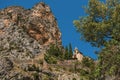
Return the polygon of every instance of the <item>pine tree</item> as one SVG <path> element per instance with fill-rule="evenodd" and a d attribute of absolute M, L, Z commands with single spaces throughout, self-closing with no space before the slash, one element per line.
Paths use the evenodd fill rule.
<path fill-rule="evenodd" d="M 68 61 L 69 57 L 69 53 L 67 45 L 65 49 L 65 54 L 64 59 L 67 59 Z"/>
<path fill-rule="evenodd" d="M 70 42 L 69 47 L 69 59 L 71 59 L 73 54 L 72 50 L 72 46 Z"/>
<path fill-rule="evenodd" d="M 86 41 L 91 43 L 93 45 L 91 46 L 101 47 L 103 47 L 102 48 L 98 55 L 99 55 L 98 62 L 99 60 L 99 64 L 98 69 L 100 75 L 96 76 L 101 78 L 98 79 L 103 80 L 104 80 L 105 76 L 107 75 L 111 76 L 111 75 L 115 77 L 116 79 L 114 80 L 118 80 L 120 73 L 120 67 L 119 69 L 120 63 L 120 0 L 106 0 L 106 2 L 105 3 L 100 1 L 101 0 L 89 0 L 88 8 L 87 6 L 86 9 L 87 16 L 85 17 L 80 18 L 80 20 L 75 20 L 74 23 L 76 27 L 77 31 L 79 31 L 80 32 L 82 37 L 81 38 Z"/>

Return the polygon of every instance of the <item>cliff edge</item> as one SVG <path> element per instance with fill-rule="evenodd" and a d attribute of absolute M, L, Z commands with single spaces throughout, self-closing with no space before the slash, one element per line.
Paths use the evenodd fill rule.
<path fill-rule="evenodd" d="M 34 58 L 46 52 L 47 49 L 49 48 L 50 44 L 56 44 L 60 46 L 61 46 L 61 33 L 58 27 L 56 19 L 52 13 L 49 6 L 42 2 L 37 4 L 31 9 L 24 9 L 23 7 L 15 6 L 8 7 L 4 9 L 0 10 L 0 61 L 0 80 L 16 80 L 20 79 L 21 80 L 29 80 L 34 79 L 30 76 L 32 75 L 35 76 L 35 71 L 29 72 L 32 71 L 28 69 L 33 68 L 33 64 L 34 64 L 37 62 L 33 63 L 35 61 Z M 38 68 L 39 67 L 40 69 L 40 65 L 37 65 Z M 35 64 L 34 68 L 36 67 L 36 65 Z"/>

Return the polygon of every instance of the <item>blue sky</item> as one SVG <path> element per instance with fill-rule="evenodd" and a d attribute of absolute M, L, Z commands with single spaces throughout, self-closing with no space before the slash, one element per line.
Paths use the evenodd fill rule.
<path fill-rule="evenodd" d="M 10 6 L 15 5 L 19 6 L 23 6 L 23 7 L 28 9 L 29 8 L 30 8 L 37 3 L 43 1 L 50 6 L 53 13 L 57 19 L 58 25 L 60 29 L 60 30 L 62 33 L 62 42 L 63 46 L 65 46 L 69 44 L 70 43 L 71 43 L 73 48 L 75 47 L 79 47 L 78 48 L 85 56 L 89 56 L 95 59 L 98 57 L 94 54 L 94 52 L 99 49 L 98 48 L 92 47 L 88 42 L 82 41 L 80 39 L 80 33 L 77 33 L 75 28 L 73 24 L 73 20 L 79 19 L 80 16 L 84 16 L 86 15 L 83 8 L 82 7 L 87 5 L 89 0 L 0 0 L 0 9 Z"/>

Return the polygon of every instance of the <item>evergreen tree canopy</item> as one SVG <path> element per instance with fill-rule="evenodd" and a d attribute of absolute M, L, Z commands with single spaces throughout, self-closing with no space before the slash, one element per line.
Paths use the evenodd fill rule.
<path fill-rule="evenodd" d="M 71 59 L 72 59 L 73 51 L 72 50 L 72 46 L 70 42 L 68 47 L 67 45 L 65 48 L 65 52 L 64 59 L 68 59 L 66 60 Z"/>
<path fill-rule="evenodd" d="M 67 46 L 66 45 L 65 52 L 64 59 L 67 59 L 68 61 L 69 57 L 69 51 Z"/>
<path fill-rule="evenodd" d="M 104 79 L 106 75 L 110 75 L 115 76 L 116 79 L 114 80 L 118 80 L 118 78 L 120 74 L 120 67 L 119 69 L 120 63 L 120 0 L 106 0 L 106 2 L 102 2 L 99 0 L 89 0 L 89 4 L 88 5 L 85 9 L 87 16 L 79 18 L 81 19 L 79 20 L 74 20 L 74 24 L 76 27 L 77 31 L 81 33 L 82 37 L 81 37 L 82 39 L 87 41 L 91 43 L 93 45 L 91 46 L 102 47 L 101 51 L 99 53 L 98 64 L 99 64 L 97 68 L 98 73 L 97 74 L 99 73 L 99 77 L 103 77 L 104 78 L 99 78 L 100 80 L 104 80 Z"/>
<path fill-rule="evenodd" d="M 83 39 L 89 42 L 94 46 L 98 46 L 98 47 L 106 45 L 104 44 L 110 40 L 114 40 L 113 39 L 117 41 L 120 41 L 120 17 L 119 19 L 120 15 L 120 1 L 118 0 L 107 0 L 106 3 L 101 2 L 98 0 L 90 0 L 87 8 L 85 9 L 87 14 L 88 14 L 88 16 L 80 18 L 80 20 L 76 20 L 75 19 L 74 24 L 76 27 L 78 32 L 79 30 L 80 34 L 81 32 L 82 38 Z"/>
<path fill-rule="evenodd" d="M 71 42 L 69 45 L 69 59 L 71 59 L 73 54 Z"/>

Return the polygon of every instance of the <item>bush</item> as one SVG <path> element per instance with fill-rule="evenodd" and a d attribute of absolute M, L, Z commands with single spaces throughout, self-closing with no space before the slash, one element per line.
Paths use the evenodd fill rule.
<path fill-rule="evenodd" d="M 90 68 L 91 71 L 95 69 L 95 65 L 94 60 L 90 59 L 92 58 L 84 57 L 82 61 L 82 66 L 85 67 Z"/>
<path fill-rule="evenodd" d="M 62 60 L 63 52 L 62 54 L 62 49 L 55 45 L 51 45 L 50 47 L 46 52 L 44 59 L 45 59 L 47 63 L 52 64 L 56 64 L 57 62 L 57 60 Z"/>
<path fill-rule="evenodd" d="M 74 80 L 76 80 L 76 78 L 71 79 Z"/>
<path fill-rule="evenodd" d="M 43 60 L 39 59 L 38 63 L 42 65 L 43 65 Z"/>
<path fill-rule="evenodd" d="M 49 49 L 47 50 L 47 54 L 49 54 L 55 57 L 61 58 L 62 56 L 62 49 L 60 48 L 56 45 L 51 45 Z"/>
<path fill-rule="evenodd" d="M 40 71 L 38 66 L 37 68 L 35 65 L 34 65 L 30 66 L 28 66 L 28 71 L 35 71 L 39 72 Z"/>
<path fill-rule="evenodd" d="M 50 64 L 56 64 L 57 62 L 57 61 L 56 57 L 50 56 L 52 55 L 45 54 L 45 61 Z"/>
<path fill-rule="evenodd" d="M 34 79 L 35 80 L 39 80 L 39 75 L 40 74 L 36 73 L 31 74 L 33 75 Z"/>

